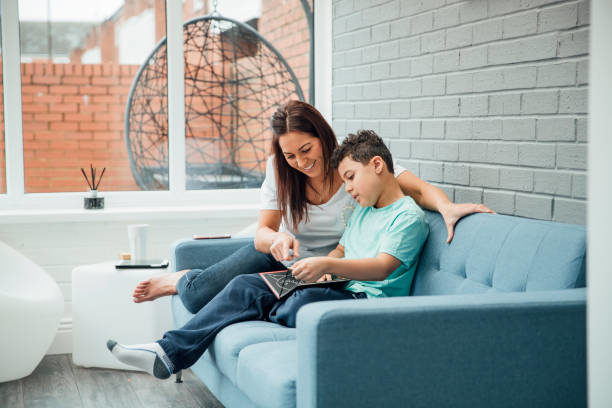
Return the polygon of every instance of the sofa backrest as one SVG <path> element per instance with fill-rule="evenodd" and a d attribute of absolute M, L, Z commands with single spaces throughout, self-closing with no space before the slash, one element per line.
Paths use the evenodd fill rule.
<path fill-rule="evenodd" d="M 586 254 L 586 229 L 582 226 L 493 214 L 475 214 L 465 217 L 457 223 L 454 238 L 450 244 L 446 244 L 447 231 L 443 219 L 439 213 L 426 211 L 426 217 L 429 223 L 430 233 L 422 253 L 413 284 L 411 295 L 434 295 L 488 292 L 492 291 L 509 292 L 548 290 L 555 290 L 585 286 Z"/>

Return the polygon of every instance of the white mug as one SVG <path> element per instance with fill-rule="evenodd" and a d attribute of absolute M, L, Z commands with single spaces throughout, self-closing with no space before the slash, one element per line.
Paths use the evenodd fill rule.
<path fill-rule="evenodd" d="M 130 250 L 131 255 L 133 260 L 137 261 L 146 260 L 147 258 L 147 237 L 149 226 L 148 224 L 132 224 L 128 226 L 128 235 Z"/>

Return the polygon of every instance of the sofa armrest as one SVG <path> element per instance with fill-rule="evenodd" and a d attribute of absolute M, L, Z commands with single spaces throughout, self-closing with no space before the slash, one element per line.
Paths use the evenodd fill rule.
<path fill-rule="evenodd" d="M 297 407 L 328 407 L 384 406 L 439 407 L 586 406 L 586 288 L 557 291 L 411 297 L 323 302 L 306 305 L 299 311 L 297 320 L 298 360 Z"/>
<path fill-rule="evenodd" d="M 174 242 L 171 249 L 172 264 L 176 271 L 197 268 L 203 269 L 220 261 L 233 253 L 240 248 L 253 242 L 253 238 L 230 238 L 228 239 L 209 239 L 201 240 L 185 239 Z"/>

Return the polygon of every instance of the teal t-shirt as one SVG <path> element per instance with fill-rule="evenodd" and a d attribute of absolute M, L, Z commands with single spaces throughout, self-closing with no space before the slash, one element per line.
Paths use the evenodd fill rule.
<path fill-rule="evenodd" d="M 347 227 L 339 242 L 345 249 L 345 259 L 375 258 L 381 252 L 391 255 L 403 263 L 383 281 L 362 281 L 352 280 L 347 284 L 346 289 L 353 292 L 365 292 L 370 297 L 407 296 L 409 292 L 421 251 L 429 232 L 429 227 L 422 210 L 411 197 L 406 196 L 385 207 L 380 208 L 356 206 Z"/>

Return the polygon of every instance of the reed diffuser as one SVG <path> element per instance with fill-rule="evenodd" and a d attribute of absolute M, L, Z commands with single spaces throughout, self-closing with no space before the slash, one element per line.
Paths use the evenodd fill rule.
<path fill-rule="evenodd" d="M 103 169 L 98 179 L 96 180 L 97 169 L 90 163 L 90 168 L 91 180 L 89 179 L 85 170 L 81 167 L 81 171 L 89 187 L 90 191 L 88 196 L 84 198 L 84 209 L 104 209 L 104 197 L 98 197 L 98 188 L 106 168 Z"/>

